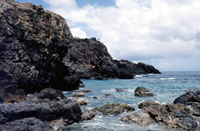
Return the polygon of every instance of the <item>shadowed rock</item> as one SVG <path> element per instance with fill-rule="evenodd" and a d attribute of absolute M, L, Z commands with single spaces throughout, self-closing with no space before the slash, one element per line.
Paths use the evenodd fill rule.
<path fill-rule="evenodd" d="M 62 91 L 51 88 L 46 88 L 41 91 L 41 92 L 36 95 L 36 97 L 40 99 L 44 99 L 47 98 L 51 100 L 55 99 L 59 97 L 62 99 L 66 98 L 65 97 L 63 93 L 62 92 Z"/>
<path fill-rule="evenodd" d="M 15 104 L 0 104 L 0 123 L 2 124 L 6 124 L 4 123 L 9 122 L 25 118 L 31 117 L 35 117 L 43 121 L 49 121 L 57 119 L 62 118 L 66 120 L 68 124 L 70 124 L 74 122 L 78 122 L 81 118 L 81 111 L 80 106 L 66 99 L 58 101 L 54 101 L 47 99 L 42 99 L 44 100 L 38 99 L 31 99 L 33 100 L 29 100 Z"/>
<path fill-rule="evenodd" d="M 3 124 L 5 125 L 0 125 L 0 130 L 3 131 L 49 131 L 50 129 L 50 128 L 47 122 L 43 122 L 40 120 L 34 117 L 29 117 L 31 118 L 26 118 L 18 120 L 17 120 L 10 122 Z"/>

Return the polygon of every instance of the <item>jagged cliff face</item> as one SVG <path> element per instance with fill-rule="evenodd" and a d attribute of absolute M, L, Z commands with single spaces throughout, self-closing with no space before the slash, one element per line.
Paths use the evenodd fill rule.
<path fill-rule="evenodd" d="M 36 6 L 32 4 L 20 3 L 13 2 L 12 0 L 0 0 L 0 61 L 1 81 L 0 83 L 2 92 L 12 86 L 14 90 L 15 87 L 20 88 L 26 91 L 27 93 L 36 91 L 49 86 L 52 86 L 59 89 L 68 90 L 69 88 L 65 80 L 67 75 L 72 76 L 70 72 L 64 65 L 61 61 L 66 53 L 68 48 L 69 42 L 72 38 L 72 35 L 68 26 L 64 18 L 58 15 L 46 10 L 45 11 L 41 5 Z M 73 78 L 74 82 L 79 78 Z M 4 79 L 4 76 L 9 78 L 11 79 Z M 69 86 L 78 86 L 72 84 Z M 4 92 L 0 94 L 3 96 Z"/>
<path fill-rule="evenodd" d="M 118 61 L 113 59 L 109 53 L 108 52 L 106 46 L 102 43 L 93 38 L 94 39 L 74 39 L 70 45 L 68 52 L 64 58 L 63 61 L 65 64 L 67 66 L 75 72 L 82 78 L 86 78 L 101 76 L 111 78 L 131 79 L 132 78 L 137 74 L 156 73 L 160 73 L 159 71 L 152 66 L 151 65 L 147 65 L 143 63 L 135 64 L 129 61 L 125 60 Z"/>
<path fill-rule="evenodd" d="M 63 60 L 64 61 L 66 66 L 67 66 L 76 72 L 76 74 L 80 75 L 81 78 L 89 78 L 92 76 L 98 76 L 111 77 L 115 77 L 117 72 L 117 66 L 113 63 L 113 59 L 112 58 L 108 52 L 106 47 L 100 42 L 95 40 L 89 39 L 74 39 L 71 44 L 67 54 L 66 55 Z"/>

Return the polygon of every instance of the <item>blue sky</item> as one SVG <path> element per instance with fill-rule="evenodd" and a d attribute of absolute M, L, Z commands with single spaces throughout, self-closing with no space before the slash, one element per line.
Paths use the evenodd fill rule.
<path fill-rule="evenodd" d="M 16 1 L 43 5 L 44 8 L 59 14 L 65 18 L 72 32 L 73 36 L 84 38 L 87 37 L 96 37 L 106 45 L 111 55 L 116 59 L 127 59 L 134 62 L 142 61 L 148 64 L 151 64 L 162 71 L 200 71 L 200 15 L 199 10 L 200 4 L 200 0 L 122 0 L 51 0 L 16 0 Z"/>

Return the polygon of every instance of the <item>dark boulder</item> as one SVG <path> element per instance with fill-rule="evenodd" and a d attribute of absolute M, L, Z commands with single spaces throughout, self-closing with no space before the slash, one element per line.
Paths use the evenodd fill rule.
<path fill-rule="evenodd" d="M 174 100 L 175 105 L 176 103 L 187 104 L 185 105 L 190 104 L 197 102 L 199 103 L 200 101 L 200 90 L 192 89 L 189 90 L 189 91 L 179 97 Z"/>
<path fill-rule="evenodd" d="M 66 98 L 65 97 L 62 91 L 51 88 L 46 88 L 44 89 L 40 92 L 37 94 L 36 95 L 37 98 L 42 99 L 49 98 L 47 99 L 53 100 L 59 97 L 62 99 Z"/>
<path fill-rule="evenodd" d="M 144 97 L 148 96 L 152 96 L 155 94 L 152 93 L 147 89 L 143 87 L 137 87 L 135 91 L 135 96 Z"/>
<path fill-rule="evenodd" d="M 95 76 L 95 80 L 103 80 L 105 79 L 101 76 L 97 76 L 96 78 Z"/>
<path fill-rule="evenodd" d="M 136 109 L 131 106 L 124 104 L 114 103 L 110 103 L 112 104 L 106 104 L 98 108 L 94 108 L 93 111 L 97 111 L 103 113 L 103 115 L 116 115 L 120 114 L 124 112 L 128 112 L 133 111 Z"/>
<path fill-rule="evenodd" d="M 4 123 L 9 122 L 25 118 L 31 117 L 35 117 L 43 121 L 49 121 L 58 119 L 63 118 L 69 124 L 73 123 L 74 122 L 79 122 L 77 121 L 81 120 L 81 110 L 78 104 L 73 103 L 72 102 L 66 99 L 57 101 L 46 99 L 33 99 L 15 104 L 0 104 L 0 123 L 2 124 L 6 124 Z"/>
<path fill-rule="evenodd" d="M 32 117 L 28 118 L 26 118 L 18 120 L 17 120 L 3 124 L 4 125 L 0 125 L 0 130 L 3 131 L 49 131 L 50 129 L 50 128 L 47 122 L 43 122 L 40 120 L 36 118 Z"/>

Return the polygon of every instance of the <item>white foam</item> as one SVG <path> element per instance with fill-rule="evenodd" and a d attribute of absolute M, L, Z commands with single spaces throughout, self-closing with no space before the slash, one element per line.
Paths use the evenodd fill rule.
<path fill-rule="evenodd" d="M 142 75 L 136 75 L 134 76 L 138 78 L 143 77 Z"/>
<path fill-rule="evenodd" d="M 160 78 L 160 80 L 174 80 L 176 78 Z"/>

